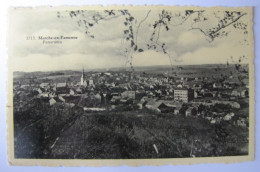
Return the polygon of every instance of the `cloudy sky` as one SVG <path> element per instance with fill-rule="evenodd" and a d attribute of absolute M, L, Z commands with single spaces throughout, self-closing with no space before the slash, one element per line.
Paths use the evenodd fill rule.
<path fill-rule="evenodd" d="M 80 18 L 70 18 L 67 12 L 62 12 L 62 17 L 58 19 L 56 10 L 45 11 L 37 11 L 32 9 L 25 10 L 13 10 L 9 15 L 10 21 L 8 46 L 10 67 L 15 71 L 38 71 L 61 70 L 79 70 L 83 67 L 87 69 L 121 67 L 125 67 L 126 58 L 123 54 L 123 50 L 128 47 L 123 38 L 123 31 L 126 29 L 124 23 L 124 16 L 107 21 L 101 21 L 89 30 L 95 38 L 88 37 L 85 33 L 85 28 L 77 24 Z M 238 61 L 239 57 L 244 56 L 249 57 L 252 51 L 249 45 L 240 43 L 245 39 L 250 39 L 241 34 L 241 30 L 237 30 L 232 27 L 227 28 L 229 35 L 222 38 L 218 38 L 211 42 L 208 41 L 206 36 L 197 30 L 191 30 L 192 17 L 181 25 L 173 26 L 180 21 L 173 19 L 169 25 L 170 31 L 163 29 L 160 33 L 160 37 L 158 41 L 166 44 L 166 50 L 170 53 L 170 58 L 161 52 L 157 52 L 153 50 L 147 50 L 145 45 L 149 42 L 150 37 L 153 30 L 151 26 L 157 18 L 160 11 L 152 10 L 146 20 L 140 26 L 138 37 L 138 46 L 146 51 L 139 53 L 133 53 L 133 66 L 169 65 L 171 60 L 174 65 L 205 64 L 226 63 L 227 59 L 232 63 L 231 55 L 234 61 Z M 38 36 L 50 36 L 54 37 L 65 36 L 73 36 L 79 38 L 75 40 L 63 40 L 61 44 L 53 44 L 49 45 L 43 44 L 43 40 L 38 40 Z M 129 11 L 135 18 L 135 30 L 142 19 L 144 19 L 148 11 Z M 214 24 L 216 17 L 204 24 L 209 26 Z M 37 40 L 26 40 L 26 36 L 35 36 Z M 240 20 L 248 24 L 248 19 L 245 15 Z"/>

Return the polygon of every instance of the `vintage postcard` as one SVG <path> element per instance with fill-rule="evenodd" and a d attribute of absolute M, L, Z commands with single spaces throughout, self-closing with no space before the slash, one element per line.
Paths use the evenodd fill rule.
<path fill-rule="evenodd" d="M 8 48 L 8 102 L 7 106 L 8 128 L 8 148 L 9 164 L 16 165 L 75 166 L 153 165 L 207 163 L 228 163 L 254 160 L 254 66 L 253 11 L 252 7 L 228 7 L 126 6 L 92 6 L 66 7 L 12 7 L 9 11 Z"/>

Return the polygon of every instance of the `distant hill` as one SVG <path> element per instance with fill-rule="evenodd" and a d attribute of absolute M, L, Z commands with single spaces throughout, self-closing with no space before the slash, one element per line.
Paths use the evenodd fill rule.
<path fill-rule="evenodd" d="M 135 71 L 140 72 L 146 72 L 150 71 L 151 72 L 162 71 L 166 72 L 165 71 L 181 69 L 197 69 L 202 68 L 200 69 L 207 68 L 226 68 L 226 64 L 204 64 L 200 65 L 174 65 L 176 66 L 167 65 L 149 66 L 140 66 L 134 67 Z M 112 68 L 109 70 L 114 71 L 119 71 L 124 70 L 126 69 L 124 68 Z M 234 64 L 230 64 L 229 67 L 233 67 L 235 66 Z M 131 71 L 131 68 L 128 68 L 125 70 L 129 71 Z"/>
<path fill-rule="evenodd" d="M 226 68 L 226 64 L 204 64 L 200 65 L 178 65 L 174 66 L 168 65 L 148 66 L 138 66 L 134 67 L 135 71 L 140 72 L 154 72 L 159 71 L 164 72 L 173 70 L 186 69 L 197 69 L 202 68 L 200 69 L 211 68 Z M 82 71 L 80 70 L 58 70 L 56 71 L 40 71 L 30 72 L 16 71 L 13 73 L 14 77 L 18 77 L 23 76 L 27 74 L 29 74 L 37 76 L 44 74 L 45 75 L 55 75 L 52 73 L 56 73 L 58 75 L 80 74 Z M 116 71 L 114 72 L 121 71 L 131 71 L 131 68 L 129 67 L 126 68 L 122 67 L 117 67 L 119 68 L 114 68 L 106 69 L 102 68 L 96 69 L 84 69 L 85 72 L 99 72 Z M 230 64 L 229 67 L 233 67 L 236 65 L 234 64 Z"/>

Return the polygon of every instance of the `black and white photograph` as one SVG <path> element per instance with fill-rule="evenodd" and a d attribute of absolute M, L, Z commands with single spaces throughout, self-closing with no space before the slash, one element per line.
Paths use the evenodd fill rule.
<path fill-rule="evenodd" d="M 254 156 L 254 66 L 252 8 L 246 7 L 240 8 L 214 7 L 126 6 L 98 7 L 51 7 L 13 8 L 9 10 L 8 61 L 9 84 L 8 99 L 8 153 L 10 163 L 23 165 L 23 160 L 28 164 L 39 165 L 41 160 L 49 160 L 49 165 L 56 162 L 60 165 L 66 165 L 66 160 L 82 160 L 79 165 L 94 164 L 95 160 L 102 164 L 103 160 L 113 160 L 122 165 L 128 164 L 128 160 L 138 160 L 140 165 L 145 160 L 165 161 L 176 164 L 180 161 L 189 163 L 216 162 L 232 162 L 253 160 Z"/>

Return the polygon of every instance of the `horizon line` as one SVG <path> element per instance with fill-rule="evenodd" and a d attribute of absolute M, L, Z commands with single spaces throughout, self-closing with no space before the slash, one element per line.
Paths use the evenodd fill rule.
<path fill-rule="evenodd" d="M 209 64 L 185 64 L 175 65 L 177 64 L 170 65 L 172 64 L 166 65 L 159 65 L 143 66 L 136 66 L 133 68 L 142 68 L 159 67 L 163 67 L 163 66 L 167 67 L 171 67 L 186 66 L 195 66 L 212 65 L 228 65 L 225 63 L 213 63 Z M 130 66 L 126 67 L 121 66 L 123 67 L 116 67 L 104 68 L 106 67 L 100 68 L 98 68 L 86 69 L 84 66 L 84 71 L 87 72 L 91 71 L 104 70 L 108 71 L 112 70 L 112 71 L 116 69 L 130 69 L 132 68 Z M 51 72 L 68 71 L 81 71 L 83 68 L 81 69 L 67 69 L 61 70 L 63 69 L 53 70 L 49 70 L 35 71 L 25 72 L 27 71 L 22 71 L 16 70 L 18 71 L 13 71 L 13 73 L 16 72 L 33 73 L 31 72 Z M 240 65 L 247 65 L 250 63 L 240 63 Z M 229 63 L 229 65 L 234 65 L 238 63 L 236 63 Z"/>

